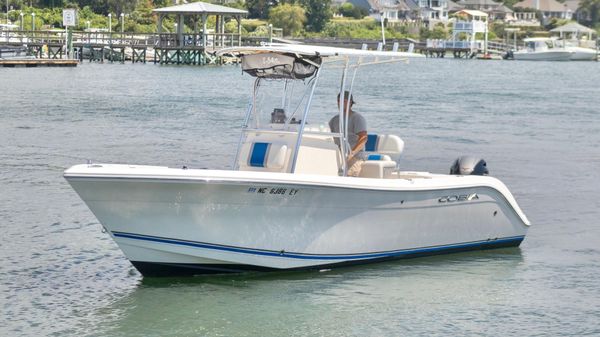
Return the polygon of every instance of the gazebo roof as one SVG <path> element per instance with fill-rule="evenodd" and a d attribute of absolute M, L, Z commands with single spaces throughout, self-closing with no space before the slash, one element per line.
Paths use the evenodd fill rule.
<path fill-rule="evenodd" d="M 580 24 L 575 22 L 571 22 L 569 23 L 559 27 L 557 27 L 551 30 L 551 32 L 576 33 L 590 33 L 595 35 L 596 31 Z"/>
<path fill-rule="evenodd" d="M 249 13 L 245 10 L 242 10 L 234 8 L 223 6 L 202 2 L 195 2 L 191 3 L 161 8 L 153 10 L 153 12 L 161 14 L 197 14 L 220 15 L 246 15 Z"/>

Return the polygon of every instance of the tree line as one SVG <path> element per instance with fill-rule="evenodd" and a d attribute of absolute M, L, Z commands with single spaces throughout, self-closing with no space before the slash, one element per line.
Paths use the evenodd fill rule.
<path fill-rule="evenodd" d="M 41 24 L 60 27 L 61 23 L 60 13 L 63 8 L 78 8 L 80 15 L 89 25 L 98 27 L 102 25 L 106 26 L 106 16 L 111 12 L 114 18 L 122 13 L 126 15 L 125 25 L 127 30 L 141 32 L 151 32 L 155 30 L 156 19 L 152 14 L 153 9 L 174 5 L 172 0 L 8 0 L 9 8 L 13 10 L 8 16 L 13 22 L 18 21 L 19 11 L 25 9 L 29 12 L 35 12 L 39 17 L 40 23 L 36 22 L 36 27 L 41 27 Z M 330 0 L 239 0 L 235 2 L 214 0 L 204 0 L 208 2 L 221 3 L 225 2 L 227 6 L 248 10 L 250 19 L 266 20 L 274 26 L 282 29 L 285 36 L 301 34 L 306 35 L 331 32 L 345 28 L 335 25 L 328 24 L 333 14 Z M 580 4 L 580 10 L 583 14 L 583 23 L 600 29 L 600 0 L 582 0 Z M 345 3 L 335 10 L 344 17 L 359 19 L 368 16 L 368 12 L 360 7 L 353 6 L 349 3 Z M 6 8 L 6 1 L 2 0 L 0 4 L 4 12 Z M 79 28 L 85 28 L 84 23 L 80 22 Z M 507 4 L 518 0 L 507 0 Z"/>
<path fill-rule="evenodd" d="M 282 28 L 285 35 L 294 34 L 302 30 L 310 32 L 321 32 L 332 16 L 331 7 L 331 0 L 239 0 L 235 2 L 227 2 L 227 6 L 249 10 L 248 18 L 268 20 L 276 27 Z M 141 26 L 152 24 L 149 15 L 153 9 L 174 5 L 172 0 L 33 0 L 8 0 L 9 9 L 16 11 L 25 9 L 29 12 L 39 10 L 41 15 L 50 18 L 44 23 L 53 25 L 56 20 L 52 19 L 63 8 L 78 8 L 86 14 L 86 22 L 90 19 L 95 22 L 100 20 L 93 17 L 90 13 L 105 16 L 111 13 L 117 16 L 123 13 L 127 15 L 128 21 L 134 20 L 142 20 L 134 23 L 127 22 L 131 29 L 136 26 L 144 32 L 150 28 Z M 6 11 L 6 2 L 2 1 L 0 5 Z M 222 1 L 213 1 L 207 0 L 206 2 L 222 3 Z M 19 16 L 13 12 L 12 17 Z M 56 23 L 60 26 L 60 22 Z"/>

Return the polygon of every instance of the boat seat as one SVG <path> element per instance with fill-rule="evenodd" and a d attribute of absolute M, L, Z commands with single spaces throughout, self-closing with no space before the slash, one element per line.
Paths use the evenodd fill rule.
<path fill-rule="evenodd" d="M 387 155 L 379 154 L 369 154 L 366 158 L 366 160 L 371 161 L 391 161 L 391 157 Z"/>
<path fill-rule="evenodd" d="M 389 156 L 385 155 L 370 155 L 373 156 L 379 156 L 383 158 L 379 159 L 367 159 L 361 166 L 361 170 L 358 177 L 369 178 L 387 179 L 393 177 L 393 173 L 396 169 L 396 162 L 391 160 Z"/>
<path fill-rule="evenodd" d="M 245 170 L 258 171 L 284 172 L 289 158 L 287 145 L 282 143 L 260 142 L 252 142 L 254 143 L 245 144 L 247 156 L 247 159 L 240 162 L 240 168 Z"/>
<path fill-rule="evenodd" d="M 380 154 L 389 156 L 393 161 L 398 161 L 400 156 L 404 149 L 404 141 L 399 137 L 395 135 L 386 135 L 368 134 L 367 138 L 367 142 L 365 146 L 365 151 L 367 156 L 374 154 Z"/>

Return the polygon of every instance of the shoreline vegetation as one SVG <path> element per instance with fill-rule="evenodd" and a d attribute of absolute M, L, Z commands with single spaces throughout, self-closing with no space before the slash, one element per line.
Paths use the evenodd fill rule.
<path fill-rule="evenodd" d="M 242 20 L 242 36 L 264 37 L 269 35 L 269 25 L 273 25 L 275 35 L 288 38 L 328 38 L 381 40 L 381 23 L 368 15 L 367 10 L 345 3 L 338 7 L 331 7 L 331 0 L 281 0 L 277 1 L 258 0 L 212 1 L 217 4 L 248 10 L 248 18 Z M 139 33 L 152 33 L 157 31 L 157 16 L 152 13 L 153 9 L 170 6 L 174 3 L 169 0 L 105 0 L 99 1 L 85 0 L 9 0 L 8 21 L 20 28 L 30 31 L 33 26 L 38 30 L 62 29 L 62 9 L 67 8 L 77 8 L 78 18 L 75 30 L 108 31 L 110 13 L 112 17 L 112 30 Z M 386 40 L 409 38 L 417 40 L 434 39 L 449 39 L 452 34 L 452 22 L 429 25 L 420 21 L 402 21 L 391 23 L 386 20 L 384 24 Z M 532 27 L 520 27 L 519 38 L 534 36 L 548 36 L 550 29 L 565 24 L 569 20 L 551 19 L 546 26 Z M 588 5 L 594 27 L 600 34 L 600 0 L 583 0 L 581 4 Z M 506 24 L 501 21 L 491 21 L 489 40 L 502 39 L 505 35 Z M 167 17 L 163 22 L 163 32 L 171 32 L 175 30 L 175 19 Z M 226 32 L 237 32 L 235 20 L 226 23 Z M 188 18 L 185 23 L 185 32 L 191 32 L 195 23 Z M 208 23 L 209 30 L 215 28 L 214 16 Z M 2 23 L 6 21 L 6 13 L 2 18 Z M 6 12 L 6 3 L 1 7 Z M 121 12 L 123 19 L 121 23 Z"/>

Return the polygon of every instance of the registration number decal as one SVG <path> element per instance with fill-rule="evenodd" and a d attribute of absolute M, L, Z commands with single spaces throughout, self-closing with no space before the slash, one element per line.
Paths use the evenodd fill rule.
<path fill-rule="evenodd" d="M 299 191 L 299 189 L 292 188 L 278 187 L 249 187 L 247 191 L 249 193 L 259 194 L 272 195 L 288 196 L 292 196 L 296 195 Z"/>

